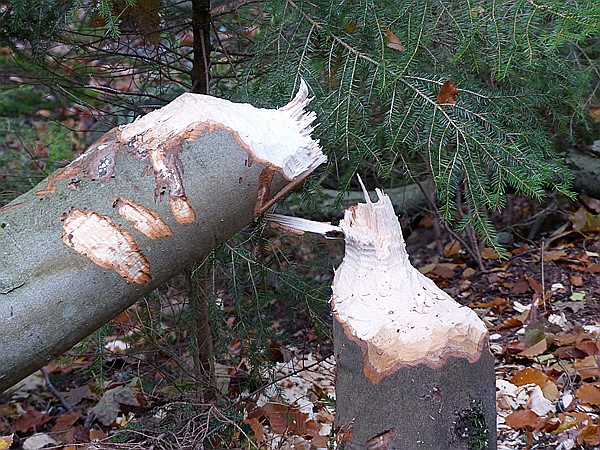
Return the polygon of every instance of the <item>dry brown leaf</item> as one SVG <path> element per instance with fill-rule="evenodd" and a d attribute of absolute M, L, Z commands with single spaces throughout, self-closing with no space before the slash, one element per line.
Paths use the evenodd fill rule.
<path fill-rule="evenodd" d="M 464 278 L 468 278 L 475 274 L 476 272 L 476 270 L 472 268 L 468 267 L 470 268 L 466 268 L 463 272 L 462 275 Z"/>
<path fill-rule="evenodd" d="M 545 398 L 551 401 L 555 401 L 559 399 L 560 394 L 557 386 L 553 381 L 549 380 L 542 388 L 542 391 Z"/>
<path fill-rule="evenodd" d="M 519 340 L 514 340 L 516 341 L 512 341 L 507 344 L 506 345 L 506 349 L 508 353 L 513 354 L 518 353 L 525 350 L 527 345 L 523 342 Z"/>
<path fill-rule="evenodd" d="M 452 104 L 456 104 L 456 99 L 453 97 L 459 93 L 458 89 L 450 83 L 447 79 L 443 84 L 437 97 L 437 102 L 440 104 L 445 104 L 447 103 Z M 482 252 L 482 256 L 486 259 L 497 259 L 498 255 L 491 249 L 496 256 L 492 258 L 485 258 L 484 253 L 488 248 L 486 247 Z"/>
<path fill-rule="evenodd" d="M 517 410 L 512 413 L 506 417 L 506 424 L 510 427 L 514 429 L 518 429 L 537 430 L 541 429 L 545 423 L 545 419 L 540 417 L 531 410 Z"/>
<path fill-rule="evenodd" d="M 577 436 L 576 441 L 577 444 L 580 445 L 586 444 L 595 446 L 600 445 L 600 426 L 595 424 L 591 424 L 584 427 Z"/>
<path fill-rule="evenodd" d="M 559 260 L 566 257 L 567 253 L 563 250 L 554 250 L 556 251 L 545 252 L 543 255 L 543 259 L 545 262 L 549 262 Z"/>
<path fill-rule="evenodd" d="M 575 347 L 590 356 L 597 355 L 600 353 L 600 350 L 598 346 L 598 342 L 589 340 L 585 340 L 576 344 Z"/>
<path fill-rule="evenodd" d="M 596 406 L 600 406 L 600 383 L 589 383 L 585 384 L 576 391 L 576 396 L 583 402 L 592 405 Z"/>
<path fill-rule="evenodd" d="M 485 302 L 474 302 L 469 305 L 472 308 L 480 308 L 482 309 L 491 308 L 495 313 L 500 314 L 507 310 L 511 308 L 510 304 L 505 298 L 497 297 L 491 301 Z"/>
<path fill-rule="evenodd" d="M 461 245 L 459 241 L 455 239 L 452 239 L 451 241 L 447 243 L 444 247 L 444 254 L 447 258 L 448 257 L 456 255 L 460 253 L 462 249 Z"/>
<path fill-rule="evenodd" d="M 418 269 L 419 271 L 420 272 L 425 275 L 432 271 L 436 268 L 436 264 L 434 263 L 430 263 L 423 266 Z"/>
<path fill-rule="evenodd" d="M 583 284 L 583 279 L 581 276 L 577 275 L 572 275 L 570 278 L 570 282 L 572 286 L 582 286 Z"/>
<path fill-rule="evenodd" d="M 456 267 L 456 265 L 452 264 L 437 264 L 435 268 L 432 272 L 432 273 L 441 278 L 448 279 L 450 279 L 454 277 L 454 267 Z"/>
<path fill-rule="evenodd" d="M 354 33 L 357 29 L 357 23 L 353 21 L 344 25 L 344 30 L 349 33 Z"/>
<path fill-rule="evenodd" d="M 545 338 L 523 351 L 517 355 L 528 358 L 532 358 L 544 354 L 548 348 L 547 342 Z"/>
<path fill-rule="evenodd" d="M 483 259 L 491 260 L 495 260 L 499 259 L 499 255 L 498 254 L 494 249 L 489 247 L 485 247 L 481 252 L 481 255 Z M 454 104 L 456 103 L 453 98 L 452 98 L 450 102 L 448 103 Z M 446 103 L 444 102 L 440 102 L 440 98 L 438 95 L 438 103 Z M 459 91 L 455 89 L 457 94 L 458 92 Z M 441 91 L 440 94 L 441 96 Z"/>
<path fill-rule="evenodd" d="M 386 37 L 386 46 L 395 50 L 400 51 L 404 51 L 404 47 L 402 43 L 394 33 L 388 28 L 385 33 Z"/>
<path fill-rule="evenodd" d="M 262 425 L 257 418 L 249 418 L 242 421 L 250 426 L 258 443 L 262 443 L 264 440 L 264 429 Z"/>
<path fill-rule="evenodd" d="M 106 439 L 107 435 L 102 430 L 97 428 L 94 428 L 89 430 L 89 437 L 91 441 L 100 441 L 104 439 Z"/>
<path fill-rule="evenodd" d="M 597 124 L 600 124 L 600 107 L 591 107 L 588 112 L 589 115 L 592 121 Z"/>
<path fill-rule="evenodd" d="M 76 423 L 80 416 L 80 411 L 74 411 L 68 412 L 60 415 L 56 418 L 56 422 L 51 431 L 56 432 L 65 431 L 69 429 Z"/>
<path fill-rule="evenodd" d="M 571 216 L 569 218 L 573 225 L 573 230 L 579 232 L 596 232 L 600 231 L 600 215 L 595 215 L 590 213 L 582 206 Z"/>
<path fill-rule="evenodd" d="M 529 283 L 526 279 L 522 279 L 513 285 L 512 290 L 511 288 L 511 293 L 517 295 L 523 294 L 530 290 L 531 288 Z"/>
<path fill-rule="evenodd" d="M 507 329 L 519 327 L 523 325 L 522 321 L 514 317 L 510 317 L 506 319 L 501 323 L 494 328 L 497 330 Z"/>
<path fill-rule="evenodd" d="M 14 430 L 20 432 L 24 433 L 28 431 L 39 427 L 50 420 L 51 418 L 47 413 L 43 413 L 38 411 L 32 407 L 29 407 L 26 412 L 21 415 L 17 420 L 14 425 Z"/>
<path fill-rule="evenodd" d="M 543 290 L 543 288 L 541 284 L 536 280 L 528 276 L 525 277 L 531 288 L 538 294 L 542 294 Z"/>
<path fill-rule="evenodd" d="M 528 384 L 535 384 L 543 388 L 545 384 L 549 381 L 549 377 L 543 373 L 536 369 L 530 368 L 526 368 L 514 374 L 510 382 L 517 386 L 520 386 Z"/>
<path fill-rule="evenodd" d="M 598 363 L 600 359 L 594 356 L 589 356 L 585 358 L 574 362 L 573 366 L 582 379 L 600 378 L 600 371 Z"/>

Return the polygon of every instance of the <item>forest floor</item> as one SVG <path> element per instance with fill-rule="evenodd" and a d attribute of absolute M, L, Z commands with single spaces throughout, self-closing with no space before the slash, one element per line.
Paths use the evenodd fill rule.
<path fill-rule="evenodd" d="M 305 449 L 328 448 L 335 411 L 335 366 L 327 333 L 319 332 L 308 311 L 294 320 L 272 299 L 273 312 L 267 325 L 273 333 L 257 376 L 252 366 L 251 348 L 235 337 L 228 340 L 225 351 L 231 356 L 216 360 L 215 400 L 203 402 L 202 381 L 194 378 L 188 341 L 189 337 L 178 322 L 188 308 L 187 294 L 175 281 L 158 296 L 135 305 L 85 343 L 0 396 L 0 449 L 9 448 L 115 449 L 203 448 L 232 448 Z M 520 198 L 511 198 L 511 223 L 505 227 L 510 256 L 500 261 L 491 249 L 482 249 L 483 267 L 479 268 L 449 235 L 436 240 L 429 214 L 406 224 L 407 243 L 413 264 L 461 303 L 473 308 L 490 328 L 490 347 L 497 364 L 498 449 L 591 449 L 600 447 L 600 280 L 600 201 L 584 197 L 583 205 L 551 205 L 543 208 Z M 319 280 L 327 284 L 332 276 L 314 272 L 314 261 L 324 253 L 334 261 L 342 258 L 342 242 L 286 235 L 268 228 L 265 251 L 285 253 L 289 267 L 306 269 L 304 276 L 326 278 Z M 236 317 L 228 314 L 228 293 L 221 287 L 221 321 L 234 337 Z M 148 321 L 160 314 L 162 334 L 149 330 Z M 507 218 L 499 215 L 496 219 L 501 225 Z M 327 313 L 317 323 L 327 322 Z M 522 217 L 529 221 L 514 225 Z M 284 339 L 286 333 L 296 339 Z"/>
<path fill-rule="evenodd" d="M 209 266 L 208 273 L 215 356 L 215 379 L 207 380 L 197 373 L 190 344 L 191 317 L 186 280 L 176 280 L 129 309 L 73 350 L 0 395 L 0 448 L 115 449 L 189 449 L 212 448 L 325 449 L 332 433 L 335 410 L 335 367 L 329 333 L 330 319 L 327 302 L 333 269 L 343 257 L 343 242 L 287 235 L 261 224 L 225 247 L 230 261 L 222 266 Z M 491 249 L 482 249 L 482 264 L 477 264 L 449 234 L 435 234 L 434 220 L 427 213 L 403 223 L 412 264 L 462 304 L 472 307 L 490 328 L 490 347 L 496 361 L 498 421 L 498 447 L 503 450 L 530 449 L 600 449 L 600 201 L 583 197 L 578 205 L 550 199 L 545 206 L 511 196 L 504 214 L 494 217 L 510 255 L 501 261 Z M 84 111 L 67 105 L 57 111 L 54 98 L 44 105 L 18 77 L 10 77 L 0 99 L 0 207 L 19 192 L 23 192 L 85 147 L 80 134 L 94 119 Z M 209 381 L 214 389 L 203 391 Z"/>

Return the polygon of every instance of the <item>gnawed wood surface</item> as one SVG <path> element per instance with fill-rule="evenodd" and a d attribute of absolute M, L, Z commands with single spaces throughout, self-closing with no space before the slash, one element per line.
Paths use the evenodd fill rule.
<path fill-rule="evenodd" d="M 334 351 L 337 363 L 336 402 L 336 425 L 343 428 L 338 438 L 350 449 L 362 449 L 386 441 L 384 449 L 469 449 L 473 439 L 487 439 L 489 449 L 495 449 L 495 390 L 494 361 L 488 349 L 488 334 L 484 324 L 471 309 L 460 305 L 410 264 L 399 224 L 389 198 L 378 190 L 379 201 L 360 204 L 345 211 L 344 218 L 340 223 L 346 242 L 345 256 L 334 277 L 332 299 L 334 322 Z"/>
<path fill-rule="evenodd" d="M 0 392 L 68 349 L 146 294 L 207 254 L 250 222 L 298 184 L 326 159 L 317 143 L 310 135 L 315 114 L 303 110 L 309 101 L 307 87 L 303 82 L 298 93 L 289 104 L 277 110 L 260 109 L 203 95 L 185 94 L 166 106 L 143 117 L 128 125 L 111 130 L 70 164 L 54 173 L 32 190 L 0 209 Z"/>

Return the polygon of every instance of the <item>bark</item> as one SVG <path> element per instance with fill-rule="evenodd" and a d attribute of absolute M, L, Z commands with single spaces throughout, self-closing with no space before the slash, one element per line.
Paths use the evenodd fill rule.
<path fill-rule="evenodd" d="M 447 449 L 496 448 L 495 437 L 496 426 L 494 361 L 488 349 L 488 334 L 484 324 L 473 311 L 458 304 L 431 281 L 410 265 L 400 227 L 389 198 L 378 190 L 380 200 L 376 203 L 360 204 L 347 210 L 340 224 L 346 243 L 345 257 L 335 274 L 332 297 L 334 324 L 334 351 L 337 361 L 336 404 L 336 426 L 341 428 L 336 439 L 348 449 Z"/>
<path fill-rule="evenodd" d="M 267 110 L 201 95 L 185 94 L 164 107 L 130 124 L 110 131 L 73 162 L 0 210 L 0 391 L 9 387 L 65 351 L 155 288 L 208 254 L 211 249 L 228 239 L 300 182 L 325 159 L 317 143 L 310 136 L 314 113 L 304 113 L 308 91 L 303 82 L 294 101 L 277 110 Z"/>
<path fill-rule="evenodd" d="M 212 331 L 211 330 L 209 314 L 208 280 L 207 261 L 203 265 L 192 270 L 186 271 L 185 275 L 189 283 L 189 301 L 193 320 L 191 332 L 191 341 L 195 378 L 202 383 L 202 388 L 198 390 L 198 401 L 203 402 L 212 401 L 216 395 L 216 376 L 214 368 Z"/>
<path fill-rule="evenodd" d="M 210 0 L 192 0 L 192 27 L 194 39 L 193 64 L 191 75 L 192 81 L 192 92 L 202 94 L 209 94 L 209 83 L 210 77 L 209 72 L 210 68 L 209 64 L 211 48 L 210 37 L 211 13 L 211 4 Z"/>

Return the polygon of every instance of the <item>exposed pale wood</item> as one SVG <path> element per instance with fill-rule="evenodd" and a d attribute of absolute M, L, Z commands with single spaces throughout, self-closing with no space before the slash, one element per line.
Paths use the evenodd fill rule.
<path fill-rule="evenodd" d="M 344 218 L 340 223 L 346 242 L 345 256 L 334 277 L 332 299 L 334 322 L 334 350 L 337 361 L 336 408 L 337 426 L 354 428 L 347 449 L 363 449 L 372 438 L 384 436 L 390 439 L 391 447 L 405 450 L 420 449 L 469 449 L 469 433 L 464 433 L 463 414 L 467 416 L 481 408 L 480 419 L 486 422 L 490 450 L 495 448 L 495 383 L 493 359 L 488 349 L 488 334 L 484 324 L 471 309 L 460 305 L 410 264 L 399 224 L 389 198 L 378 190 L 379 201 L 360 204 L 345 211 Z"/>
<path fill-rule="evenodd" d="M 139 298 L 203 257 L 214 247 L 228 239 L 300 182 L 325 159 L 317 142 L 310 137 L 314 113 L 303 110 L 309 101 L 307 87 L 303 82 L 297 95 L 288 105 L 276 110 L 261 109 L 203 95 L 185 94 L 166 106 L 125 126 L 111 130 L 73 162 L 0 210 L 0 391 L 47 363 L 128 307 Z"/>

